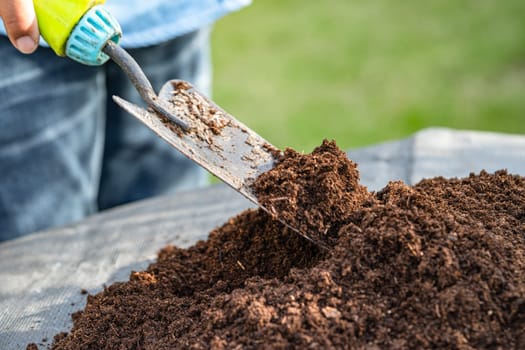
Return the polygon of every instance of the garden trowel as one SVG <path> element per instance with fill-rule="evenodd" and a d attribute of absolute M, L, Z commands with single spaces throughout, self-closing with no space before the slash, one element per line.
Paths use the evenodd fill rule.
<path fill-rule="evenodd" d="M 157 96 L 149 81 L 136 61 L 118 44 L 121 37 L 121 30 L 117 21 L 102 5 L 105 0 L 86 0 L 70 1 L 48 0 L 33 0 L 38 19 L 40 32 L 53 50 L 60 56 L 66 56 L 83 64 L 90 65 L 101 65 L 111 58 L 126 74 L 148 107 L 143 108 L 116 96 L 112 97 L 115 102 L 150 128 L 159 136 L 187 157 L 197 163 L 263 209 L 271 213 L 259 203 L 252 187 L 253 182 L 261 174 L 273 168 L 281 152 L 195 89 L 190 83 L 179 80 L 173 80 L 166 82 Z M 283 224 L 310 240 L 313 240 L 277 216 L 272 213 Z M 322 246 L 321 242 L 314 242 Z"/>

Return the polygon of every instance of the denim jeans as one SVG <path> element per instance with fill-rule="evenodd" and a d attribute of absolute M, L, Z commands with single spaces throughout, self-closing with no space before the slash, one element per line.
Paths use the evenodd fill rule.
<path fill-rule="evenodd" d="M 97 211 L 139 199 L 205 185 L 208 181 L 206 172 L 183 156 L 139 122 L 119 108 L 111 99 L 112 94 L 142 105 L 141 99 L 127 78 L 113 62 L 100 67 L 83 66 L 66 58 L 59 58 L 49 49 L 41 47 L 32 55 L 21 55 L 13 48 L 5 37 L 0 37 L 0 241 L 14 238 L 32 232 L 78 220 Z M 158 91 L 164 82 L 173 78 L 187 79 L 205 93 L 210 91 L 210 78 L 209 28 L 205 28 L 155 46 L 129 50 Z"/>

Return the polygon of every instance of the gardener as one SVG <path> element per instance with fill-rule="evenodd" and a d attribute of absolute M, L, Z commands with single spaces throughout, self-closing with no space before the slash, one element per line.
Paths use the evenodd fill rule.
<path fill-rule="evenodd" d="M 97 211 L 150 196 L 206 185 L 206 173 L 113 103 L 110 97 L 116 95 L 138 104 L 142 102 L 128 79 L 113 62 L 97 67 L 84 66 L 69 59 L 56 56 L 47 46 L 38 48 L 39 33 L 32 0 L 0 0 L 0 14 L 8 37 L 0 36 L 0 241 L 80 219 Z M 118 20 L 123 30 L 122 44 L 139 63 L 157 91 L 165 81 L 175 78 L 188 80 L 204 92 L 210 93 L 210 54 L 209 50 L 210 26 L 217 18 L 248 4 L 249 0 L 108 0 L 106 7 Z"/>

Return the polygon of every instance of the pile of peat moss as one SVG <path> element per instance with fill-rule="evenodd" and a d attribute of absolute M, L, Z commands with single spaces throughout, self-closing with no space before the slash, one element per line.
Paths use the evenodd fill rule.
<path fill-rule="evenodd" d="M 276 167 L 258 179 L 255 188 L 266 208 L 274 208 L 274 216 L 260 210 L 246 210 L 209 234 L 209 238 L 187 249 L 169 246 L 160 251 L 157 261 L 144 271 L 131 273 L 129 282 L 112 284 L 97 295 L 89 295 L 85 309 L 73 315 L 74 325 L 70 332 L 56 335 L 52 349 L 311 349 L 455 348 L 460 349 L 518 349 L 525 344 L 525 178 L 501 171 L 491 174 L 484 172 L 460 179 L 433 178 L 411 186 L 394 181 L 377 193 L 370 193 L 360 184 L 356 165 L 332 142 L 326 141 L 309 155 L 287 150 Z M 329 249 L 322 249 L 285 227 L 274 219 L 275 215 L 284 215 L 298 227 L 326 243 Z"/>

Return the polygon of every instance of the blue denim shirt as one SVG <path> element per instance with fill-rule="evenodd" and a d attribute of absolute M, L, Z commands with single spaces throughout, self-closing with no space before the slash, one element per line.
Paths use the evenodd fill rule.
<path fill-rule="evenodd" d="M 187 33 L 210 24 L 219 18 L 231 12 L 250 4 L 251 0 L 123 0 L 107 0 L 105 5 L 108 9 L 117 19 L 122 27 L 123 33 L 121 43 L 122 47 L 133 48 L 142 47 L 156 44 Z M 2 22 L 0 33 L 5 34 L 5 30 Z"/>

